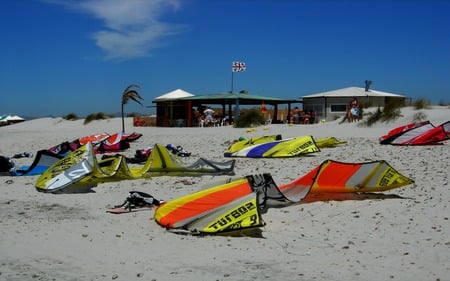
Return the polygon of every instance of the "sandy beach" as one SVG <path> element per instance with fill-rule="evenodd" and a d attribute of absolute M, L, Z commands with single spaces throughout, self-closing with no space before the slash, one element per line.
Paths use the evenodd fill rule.
<path fill-rule="evenodd" d="M 379 196 L 366 197 L 350 196 L 310 201 L 283 208 L 269 210 L 263 217 L 267 225 L 262 230 L 263 238 L 211 236 L 202 237 L 179 235 L 168 232 L 153 220 L 154 210 L 117 215 L 106 213 L 107 209 L 124 201 L 129 191 L 136 190 L 148 193 L 159 199 L 168 201 L 199 190 L 201 186 L 224 176 L 180 177 L 158 177 L 147 179 L 98 184 L 91 193 L 71 194 L 47 194 L 36 191 L 35 184 L 38 176 L 1 176 L 0 210 L 1 214 L 0 269 L 0 280 L 267 280 L 450 280 L 450 156 L 450 141 L 435 146 L 401 146 L 379 145 L 378 138 L 393 128 L 412 122 L 416 109 L 402 108 L 402 117 L 390 123 L 378 123 L 369 128 L 356 123 L 342 123 L 337 121 L 311 125 L 288 125 L 274 124 L 255 128 L 252 132 L 227 126 L 210 128 L 179 128 L 133 127 L 131 118 L 126 118 L 126 131 L 144 134 L 123 153 L 132 156 L 136 149 L 143 149 L 156 143 L 180 145 L 193 154 L 184 160 L 189 163 L 200 157 L 216 161 L 229 160 L 222 155 L 232 140 L 279 133 L 285 138 L 307 135 L 319 138 L 332 136 L 346 142 L 343 146 L 322 149 L 319 153 L 306 157 L 275 159 L 237 159 L 235 173 L 240 176 L 270 172 L 278 184 L 287 183 L 301 176 L 327 159 L 349 162 L 385 160 L 401 173 L 413 179 L 415 184 L 385 192 Z M 67 121 L 60 118 L 42 118 L 0 128 L 0 155 L 9 156 L 23 152 L 36 152 L 76 138 L 102 132 L 114 133 L 121 130 L 121 118 L 100 120 L 84 125 L 83 120 Z M 436 106 L 430 109 L 420 109 L 435 126 L 450 120 L 450 108 Z M 13 159 L 18 166 L 31 164 L 32 158 Z M 192 181 L 191 185 L 182 183 L 183 178 Z"/>

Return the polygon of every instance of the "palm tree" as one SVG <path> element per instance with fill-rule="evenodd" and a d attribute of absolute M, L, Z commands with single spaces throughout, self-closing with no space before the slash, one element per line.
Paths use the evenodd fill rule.
<path fill-rule="evenodd" d="M 121 109 L 122 125 L 122 132 L 125 132 L 124 115 L 124 106 L 130 99 L 138 103 L 142 106 L 142 104 L 140 100 L 143 100 L 143 98 L 139 95 L 137 91 L 132 89 L 130 89 L 134 87 L 139 88 L 141 87 L 138 85 L 130 84 L 132 85 L 128 85 L 126 89 L 124 91 L 122 97 Z"/>

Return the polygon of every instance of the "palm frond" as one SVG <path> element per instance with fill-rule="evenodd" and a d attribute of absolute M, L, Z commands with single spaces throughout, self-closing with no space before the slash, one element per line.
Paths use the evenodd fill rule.
<path fill-rule="evenodd" d="M 138 103 L 142 106 L 144 105 L 141 102 L 143 99 L 138 93 L 136 90 L 132 90 L 133 87 L 140 88 L 140 86 L 139 85 L 131 84 L 132 85 L 128 85 L 126 89 L 124 91 L 122 97 L 121 115 L 122 117 L 122 131 L 125 132 L 124 113 L 124 105 L 130 100 L 132 100 Z"/>
<path fill-rule="evenodd" d="M 140 86 L 135 84 L 132 84 L 128 85 L 126 89 L 123 91 L 123 95 L 125 95 L 130 89 L 134 87 L 139 88 L 140 88 Z"/>
<path fill-rule="evenodd" d="M 127 104 L 127 103 L 130 99 L 142 105 L 141 101 L 139 101 L 144 99 L 139 95 L 139 94 L 137 91 L 133 90 L 129 90 L 125 92 L 124 93 L 122 97 L 122 104 Z"/>

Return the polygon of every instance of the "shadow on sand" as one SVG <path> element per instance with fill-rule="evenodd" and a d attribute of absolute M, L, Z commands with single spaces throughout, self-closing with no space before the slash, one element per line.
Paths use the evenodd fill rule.
<path fill-rule="evenodd" d="M 397 199 L 411 199 L 394 194 L 372 193 L 317 193 L 315 194 L 310 194 L 305 197 L 299 204 L 311 203 L 321 201 L 341 201 L 354 200 L 358 201 L 363 200 L 374 200 Z"/>

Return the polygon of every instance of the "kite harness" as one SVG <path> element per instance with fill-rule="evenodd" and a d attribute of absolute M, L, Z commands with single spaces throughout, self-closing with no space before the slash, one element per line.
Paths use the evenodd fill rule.
<path fill-rule="evenodd" d="M 115 208 L 122 208 L 127 209 L 130 211 L 133 209 L 138 208 L 149 207 L 158 206 L 165 202 L 164 201 L 155 199 L 152 195 L 143 192 L 137 191 L 130 191 L 128 196 L 125 200 L 123 204 L 115 206 Z"/>

